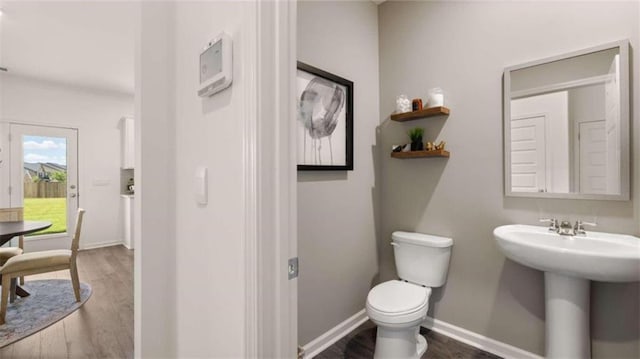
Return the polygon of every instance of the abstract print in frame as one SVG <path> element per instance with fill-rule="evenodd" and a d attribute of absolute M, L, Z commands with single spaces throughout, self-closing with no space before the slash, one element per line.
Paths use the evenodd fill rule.
<path fill-rule="evenodd" d="M 353 170 L 353 82 L 298 61 L 297 66 L 296 92 L 297 114 L 297 170 Z"/>

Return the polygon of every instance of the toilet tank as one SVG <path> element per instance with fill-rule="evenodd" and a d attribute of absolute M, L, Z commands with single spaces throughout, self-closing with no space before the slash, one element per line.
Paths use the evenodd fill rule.
<path fill-rule="evenodd" d="M 392 233 L 392 242 L 398 278 L 414 283 L 430 287 L 440 287 L 445 283 L 448 269 L 453 240 L 450 238 L 418 233 L 397 231 Z"/>

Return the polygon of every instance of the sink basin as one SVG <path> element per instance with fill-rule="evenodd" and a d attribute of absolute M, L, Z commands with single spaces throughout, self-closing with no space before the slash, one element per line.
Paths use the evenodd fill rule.
<path fill-rule="evenodd" d="M 494 236 L 500 248 L 507 257 L 516 262 L 546 272 L 551 272 L 598 281 L 613 282 L 627 282 L 640 281 L 640 239 L 634 236 L 588 231 L 587 235 L 571 236 L 565 236 L 549 231 L 547 227 L 524 225 L 506 225 L 498 227 L 494 230 Z"/>
<path fill-rule="evenodd" d="M 521 264 L 544 272 L 545 284 L 545 334 L 546 358 L 590 358 L 590 280 L 612 282 L 631 282 L 640 280 L 640 238 L 633 236 L 598 232 L 588 232 L 584 235 L 574 236 L 564 236 L 549 231 L 547 227 L 524 225 L 506 225 L 498 227 L 494 230 L 494 236 L 501 251 L 510 259 Z"/>
<path fill-rule="evenodd" d="M 492 232 L 501 251 L 510 259 L 521 264 L 544 272 L 545 320 L 545 345 L 547 358 L 591 358 L 591 343 L 589 325 L 589 294 L 590 280 L 609 282 L 634 282 L 640 280 L 640 238 L 628 235 L 596 232 L 589 232 L 585 235 L 573 236 L 563 236 L 549 231 L 547 227 L 513 224 L 497 228 Z"/>

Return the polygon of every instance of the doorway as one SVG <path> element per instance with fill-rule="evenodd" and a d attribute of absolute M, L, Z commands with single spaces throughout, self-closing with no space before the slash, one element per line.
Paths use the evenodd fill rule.
<path fill-rule="evenodd" d="M 27 241 L 47 239 L 56 239 L 55 243 L 39 244 L 37 249 L 48 249 L 67 248 L 70 243 L 75 218 L 79 204 L 77 155 L 78 129 L 47 126 L 10 123 L 10 207 L 24 207 L 24 220 L 44 220 L 52 222 L 52 226 L 46 230 L 28 238 Z"/>

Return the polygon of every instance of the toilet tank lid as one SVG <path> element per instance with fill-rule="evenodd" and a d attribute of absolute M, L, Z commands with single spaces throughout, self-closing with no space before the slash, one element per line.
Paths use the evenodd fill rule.
<path fill-rule="evenodd" d="M 394 241 L 407 243 L 426 246 L 437 247 L 451 247 L 454 241 L 450 238 L 426 234 L 410 232 L 397 231 L 392 233 L 392 238 Z"/>

